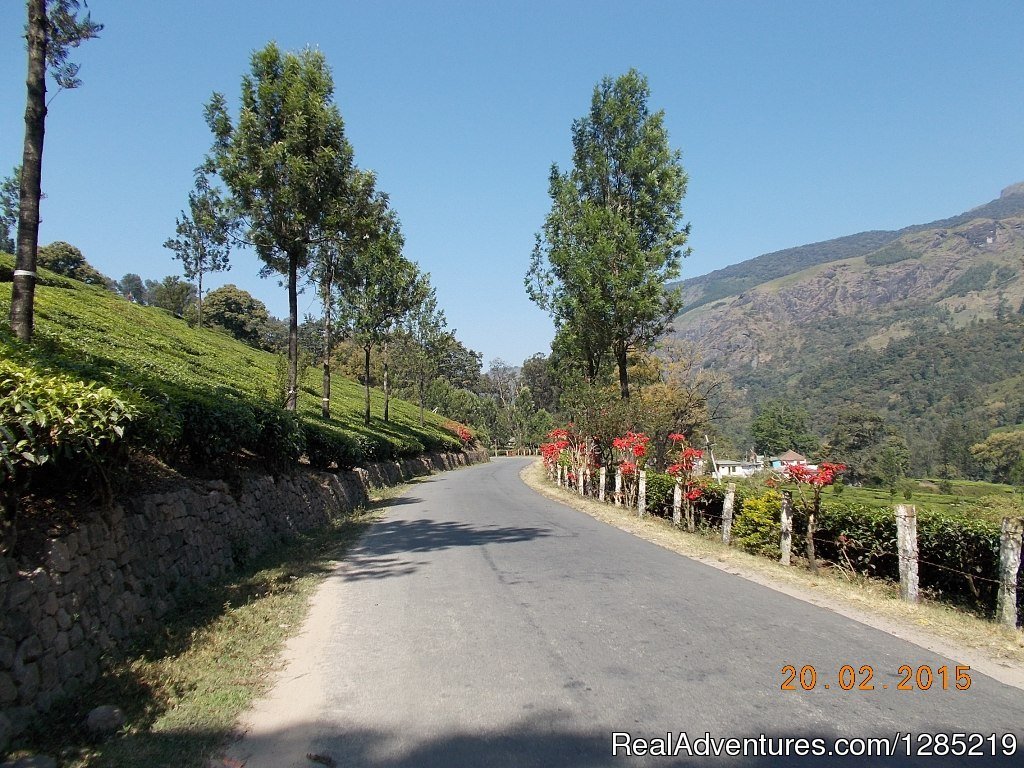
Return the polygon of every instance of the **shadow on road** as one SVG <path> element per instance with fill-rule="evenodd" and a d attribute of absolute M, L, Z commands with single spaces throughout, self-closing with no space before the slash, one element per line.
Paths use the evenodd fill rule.
<path fill-rule="evenodd" d="M 384 520 L 375 524 L 359 548 L 348 555 L 337 576 L 348 582 L 411 575 L 427 561 L 402 558 L 403 554 L 432 552 L 458 547 L 469 547 L 492 544 L 504 544 L 530 541 L 552 535 L 552 531 L 544 528 L 505 526 L 475 526 L 464 523 L 421 518 L 414 520 Z"/>
<path fill-rule="evenodd" d="M 446 732 L 418 738 L 405 732 L 362 728 L 334 728 L 318 722 L 315 732 L 319 734 L 312 746 L 302 738 L 314 730 L 302 726 L 248 736 L 229 750 L 238 762 L 226 761 L 227 766 L 242 764 L 262 768 L 270 764 L 267 757 L 293 759 L 296 766 L 305 758 L 313 763 L 368 768 L 457 768 L 483 766 L 490 768 L 520 768 L 524 766 L 557 766 L 561 768 L 599 768 L 603 766 L 744 766 L 748 768 L 871 765 L 883 765 L 889 768 L 932 765 L 930 757 L 910 758 L 896 750 L 889 756 L 859 757 L 827 755 L 839 732 L 826 726 L 810 730 L 796 726 L 787 732 L 766 733 L 768 754 L 753 752 L 728 755 L 723 746 L 720 756 L 705 756 L 703 745 L 693 745 L 694 740 L 705 738 L 705 732 L 697 727 L 686 734 L 690 747 L 679 748 L 679 730 L 671 733 L 668 755 L 631 754 L 623 748 L 613 755 L 612 730 L 604 727 L 579 728 L 558 712 L 540 712 L 516 723 L 492 729 Z M 623 723 L 623 731 L 640 738 L 665 740 L 666 730 L 645 732 L 634 724 Z M 819 745 L 827 754 L 801 754 L 794 741 L 820 739 Z M 988 766 L 1013 765 L 1013 757 L 987 757 L 971 765 Z M 715 741 L 733 736 L 760 741 L 758 733 L 739 734 L 710 734 Z M 893 734 L 876 734 L 873 738 L 891 738 Z M 293 750 L 298 754 L 281 754 Z"/>

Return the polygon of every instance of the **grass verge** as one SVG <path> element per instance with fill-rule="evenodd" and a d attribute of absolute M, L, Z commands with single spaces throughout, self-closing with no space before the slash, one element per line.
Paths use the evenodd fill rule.
<path fill-rule="evenodd" d="M 634 512 L 590 499 L 553 485 L 547 478 L 541 462 L 537 461 L 524 469 L 520 476 L 528 486 L 548 497 L 665 548 L 733 574 L 836 612 L 956 660 L 1005 683 L 1024 689 L 1024 630 L 1011 630 L 943 604 L 926 601 L 914 606 L 899 600 L 898 585 L 834 569 L 821 569 L 817 577 L 801 567 L 788 567 L 722 544 L 717 530 L 714 535 L 692 534 L 677 529 L 670 520 L 651 516 L 638 518 Z"/>
<path fill-rule="evenodd" d="M 84 695 L 62 703 L 23 737 L 12 757 L 36 753 L 56 755 L 64 768 L 148 768 L 159 766 L 206 768 L 233 734 L 236 720 L 267 687 L 270 672 L 285 641 L 300 629 L 315 589 L 372 522 L 379 518 L 391 499 L 407 490 L 407 485 L 379 490 L 368 507 L 342 517 L 328 528 L 301 538 L 264 555 L 229 580 L 196 591 L 168 621 L 161 634 L 141 640 L 123 656 L 107 659 L 103 675 Z M 116 737 L 95 743 L 82 725 L 88 710 L 100 704 L 115 704 L 124 710 L 128 723 Z"/>

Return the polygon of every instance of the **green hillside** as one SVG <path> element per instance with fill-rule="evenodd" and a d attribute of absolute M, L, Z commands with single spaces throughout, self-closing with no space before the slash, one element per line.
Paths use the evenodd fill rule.
<path fill-rule="evenodd" d="M 0 360 L 38 374 L 106 386 L 138 411 L 125 437 L 165 459 L 204 463 L 247 453 L 273 460 L 304 455 L 313 465 L 348 467 L 367 461 L 415 455 L 426 450 L 461 447 L 461 441 L 445 428 L 445 418 L 430 413 L 421 428 L 417 406 L 392 398 L 388 424 L 381 419 L 383 396 L 373 391 L 371 426 L 363 426 L 363 389 L 358 383 L 335 375 L 332 390 L 332 420 L 320 418 L 321 372 L 310 368 L 303 374 L 297 419 L 282 410 L 285 362 L 280 356 L 253 349 L 218 331 L 195 328 L 159 308 L 135 305 L 113 293 L 41 270 L 36 294 L 35 338 L 31 346 L 17 342 L 6 326 L 0 332 Z M 13 263 L 11 257 L 0 254 L 0 313 L 8 315 Z"/>
<path fill-rule="evenodd" d="M 990 219 L 999 220 L 1024 214 L 1024 185 L 1014 185 L 1004 190 L 999 198 L 961 214 L 924 224 L 912 225 L 899 230 L 874 230 L 768 253 L 683 282 L 684 309 L 683 314 L 724 298 L 737 295 L 754 287 L 817 265 L 868 255 L 883 248 L 902 236 L 930 230 L 954 228 L 976 219 Z"/>

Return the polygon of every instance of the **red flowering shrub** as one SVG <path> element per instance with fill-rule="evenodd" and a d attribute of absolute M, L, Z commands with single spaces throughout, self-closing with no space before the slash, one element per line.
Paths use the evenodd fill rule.
<path fill-rule="evenodd" d="M 551 473 L 558 464 L 563 452 L 569 447 L 570 443 L 569 438 L 570 434 L 567 428 L 555 428 L 547 434 L 548 442 L 541 444 L 540 449 L 544 464 Z"/>
<path fill-rule="evenodd" d="M 468 444 L 472 440 L 474 436 L 471 430 L 463 424 L 450 420 L 445 423 L 444 428 L 448 431 L 457 436 L 462 441 L 464 445 Z"/>
<path fill-rule="evenodd" d="M 797 491 L 807 517 L 806 548 L 806 555 L 812 572 L 817 572 L 814 538 L 816 530 L 816 519 L 820 509 L 820 500 L 822 488 L 834 483 L 837 476 L 847 469 L 843 464 L 823 462 L 813 469 L 803 465 L 795 465 L 787 466 L 783 472 L 785 478 L 797 484 Z M 813 497 L 810 505 L 804 496 L 803 486 L 810 486 L 813 490 Z"/>
<path fill-rule="evenodd" d="M 647 453 L 647 449 L 650 438 L 643 433 L 636 433 L 629 430 L 625 436 L 614 438 L 612 442 L 613 447 L 630 455 L 636 459 L 643 459 Z"/>

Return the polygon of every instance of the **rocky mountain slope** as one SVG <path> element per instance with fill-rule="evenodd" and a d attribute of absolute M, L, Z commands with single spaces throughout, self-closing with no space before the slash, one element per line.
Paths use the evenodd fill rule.
<path fill-rule="evenodd" d="M 696 344 L 706 366 L 728 372 L 739 390 L 739 414 L 731 429 L 738 440 L 757 403 L 777 397 L 791 398 L 818 416 L 814 427 L 823 435 L 839 410 L 851 404 L 868 405 L 902 431 L 919 456 L 929 453 L 929 434 L 955 418 L 979 433 L 1024 420 L 1024 405 L 1012 385 L 1024 372 L 1024 188 L 1018 184 L 1005 190 L 999 199 L 955 217 L 894 232 L 872 232 L 768 254 L 691 281 L 684 289 L 691 302 L 675 320 L 673 333 Z M 946 349 L 945 368 L 980 352 L 998 356 L 996 367 L 986 366 L 984 377 L 948 373 L 932 382 L 934 402 L 910 406 L 901 394 L 913 388 L 907 358 L 928 364 L 928 350 Z M 962 398 L 946 397 L 954 379 L 968 390 Z"/>

